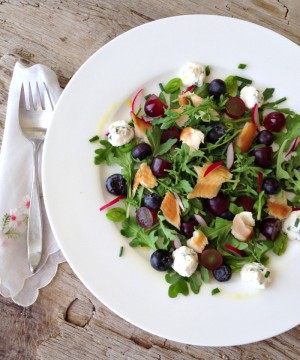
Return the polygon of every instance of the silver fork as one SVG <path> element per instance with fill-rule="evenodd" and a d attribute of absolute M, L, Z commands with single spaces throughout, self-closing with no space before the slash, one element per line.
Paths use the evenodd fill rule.
<path fill-rule="evenodd" d="M 35 90 L 33 93 L 31 84 L 29 82 L 26 90 L 24 84 L 22 84 L 20 95 L 19 110 L 19 122 L 20 128 L 23 134 L 33 145 L 33 174 L 28 223 L 27 236 L 27 241 L 28 261 L 31 273 L 34 273 L 37 269 L 41 259 L 43 246 L 43 226 L 40 196 L 39 175 L 39 149 L 44 140 L 53 110 L 53 105 L 50 98 L 47 86 L 43 82 L 43 89 L 36 81 L 35 86 Z M 27 94 L 27 102 L 26 97 L 25 91 Z"/>

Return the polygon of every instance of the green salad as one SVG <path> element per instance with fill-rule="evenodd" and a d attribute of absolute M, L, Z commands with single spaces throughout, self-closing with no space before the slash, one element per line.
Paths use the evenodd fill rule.
<path fill-rule="evenodd" d="M 120 171 L 109 176 L 106 181 L 106 188 L 115 198 L 100 208 L 108 219 L 121 224 L 121 233 L 128 241 L 131 247 L 146 247 L 150 249 L 149 261 L 154 270 L 164 273 L 170 298 L 180 294 L 199 293 L 202 284 L 215 280 L 222 283 L 230 280 L 233 272 L 241 272 L 241 277 L 253 285 L 256 280 L 258 288 L 263 288 L 271 284 L 272 272 L 269 268 L 270 252 L 280 256 L 284 254 L 290 238 L 285 226 L 293 214 L 296 222 L 292 224 L 297 232 L 300 214 L 300 163 L 299 159 L 300 115 L 283 105 L 286 98 L 274 99 L 275 88 L 259 89 L 253 86 L 252 79 L 231 75 L 223 79 L 213 79 L 213 69 L 194 63 L 167 82 L 157 84 L 157 93 L 147 93 L 145 89 L 137 91 L 126 119 L 116 121 L 110 125 L 104 138 L 96 136 L 89 140 L 98 144 L 94 159 L 95 164 L 101 166 L 119 165 Z M 238 69 L 247 69 L 247 64 L 239 64 Z M 221 291 L 217 288 L 212 291 L 213 296 Z M 119 256 L 126 255 L 121 248 Z"/>

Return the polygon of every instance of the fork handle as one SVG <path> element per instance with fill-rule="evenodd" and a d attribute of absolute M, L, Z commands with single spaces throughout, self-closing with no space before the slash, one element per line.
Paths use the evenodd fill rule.
<path fill-rule="evenodd" d="M 32 141 L 33 147 L 33 173 L 31 195 L 29 213 L 27 235 L 27 239 L 28 261 L 31 273 L 32 272 L 33 274 L 36 270 L 40 262 L 42 254 L 42 240 L 43 234 L 42 213 L 41 208 L 40 193 L 38 171 L 38 162 L 39 164 L 38 155 L 40 146 L 42 143 L 42 141 Z"/>

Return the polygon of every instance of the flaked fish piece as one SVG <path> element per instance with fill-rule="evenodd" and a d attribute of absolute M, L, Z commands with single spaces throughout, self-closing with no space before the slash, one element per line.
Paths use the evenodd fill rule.
<path fill-rule="evenodd" d="M 134 125 L 134 129 L 135 135 L 136 137 L 143 140 L 144 142 L 149 143 L 148 136 L 147 138 L 146 132 L 147 130 L 151 131 L 152 130 L 152 126 L 150 123 L 146 122 L 142 119 L 132 112 L 130 114 L 133 120 Z"/>
<path fill-rule="evenodd" d="M 188 199 L 198 198 L 208 198 L 210 199 L 216 196 L 220 190 L 223 183 L 226 182 L 232 178 L 232 175 L 225 166 L 220 166 L 212 171 L 204 177 L 204 175 L 209 166 L 211 166 L 211 163 L 206 163 L 203 167 L 195 166 L 194 168 L 198 176 L 198 179 L 193 191 L 188 194 Z"/>
<path fill-rule="evenodd" d="M 145 163 L 141 163 L 139 168 L 137 172 L 136 173 L 133 184 L 133 187 L 132 192 L 134 197 L 135 195 L 139 185 L 141 185 L 148 189 L 156 188 L 157 184 L 157 180 L 155 176 L 154 176 L 150 167 Z"/>
<path fill-rule="evenodd" d="M 287 200 L 286 196 L 285 191 L 281 191 L 281 193 L 279 194 L 274 195 L 270 195 L 267 201 L 267 210 L 268 214 L 272 216 L 281 220 L 285 219 L 289 216 L 292 211 L 292 207 L 288 206 L 287 204 Z"/>
<path fill-rule="evenodd" d="M 178 229 L 180 229 L 180 209 L 179 204 L 175 197 L 172 193 L 168 191 L 165 196 L 163 200 L 160 208 L 167 221 L 172 225 Z"/>
<path fill-rule="evenodd" d="M 191 248 L 197 252 L 198 253 L 202 253 L 202 252 L 207 244 L 208 244 L 208 240 L 205 234 L 200 230 L 196 230 L 193 232 L 193 236 L 189 239 L 187 241 L 187 246 Z"/>
<path fill-rule="evenodd" d="M 254 233 L 253 228 L 255 225 L 255 221 L 253 218 L 252 212 L 244 211 L 234 216 L 231 231 L 232 235 L 237 239 L 241 241 L 245 242 L 249 241 L 253 234 Z"/>

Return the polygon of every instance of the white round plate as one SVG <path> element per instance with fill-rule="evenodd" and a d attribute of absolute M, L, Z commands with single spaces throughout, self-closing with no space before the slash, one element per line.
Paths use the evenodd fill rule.
<path fill-rule="evenodd" d="M 254 291 L 240 281 L 237 273 L 229 283 L 217 283 L 213 281 L 208 285 L 203 285 L 199 295 L 179 296 L 173 300 L 168 297 L 168 285 L 164 279 L 164 274 L 151 269 L 148 252 L 130 248 L 128 240 L 122 237 L 116 224 L 107 220 L 104 212 L 99 212 L 99 207 L 113 198 L 105 191 L 105 179 L 109 171 L 94 165 L 93 160 L 95 146 L 88 141 L 98 130 L 103 137 L 109 122 L 124 116 L 128 120 L 130 108 L 127 100 L 141 88 L 147 91 L 159 91 L 158 84 L 178 75 L 179 69 L 188 61 L 196 61 L 211 67 L 211 76 L 224 78 L 231 74 L 253 79 L 256 86 L 263 91 L 267 86 L 276 88 L 274 98 L 289 97 L 285 104 L 300 112 L 299 90 L 300 78 L 300 51 L 298 46 L 280 35 L 254 24 L 230 18 L 204 15 L 189 15 L 164 19 L 146 24 L 121 35 L 103 47 L 84 63 L 71 80 L 61 96 L 45 143 L 43 163 L 43 186 L 48 215 L 56 238 L 68 262 L 80 279 L 97 298 L 113 311 L 129 322 L 149 332 L 171 340 L 189 344 L 208 346 L 221 346 L 236 345 L 263 340 L 288 330 L 300 323 L 299 305 L 300 301 L 300 247 L 299 243 L 290 243 L 284 256 L 271 258 L 270 267 L 275 280 L 267 290 Z M 210 291 L 217 286 L 222 290 L 218 295 L 212 296 Z M 240 63 L 248 64 L 245 70 L 237 69 Z M 124 249 L 123 257 L 119 257 L 119 250 L 122 245 Z"/>

